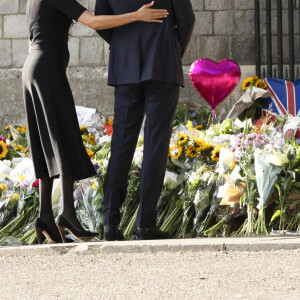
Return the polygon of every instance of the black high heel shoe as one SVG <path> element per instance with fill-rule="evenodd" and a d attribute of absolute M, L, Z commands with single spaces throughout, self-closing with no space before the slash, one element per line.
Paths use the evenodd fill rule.
<path fill-rule="evenodd" d="M 86 241 L 90 240 L 99 236 L 99 233 L 86 231 L 86 230 L 79 231 L 74 228 L 64 217 L 60 215 L 57 220 L 57 223 L 60 234 L 63 241 L 65 241 L 66 237 L 65 236 L 65 232 L 66 230 L 72 234 L 75 238 L 82 241 Z"/>
<path fill-rule="evenodd" d="M 43 244 L 46 238 L 51 243 L 63 243 L 63 241 L 60 235 L 52 231 L 48 226 L 41 218 L 37 218 L 35 221 L 34 226 L 37 236 L 39 245 L 40 244 Z M 66 242 L 72 242 L 74 241 L 70 239 L 66 239 Z"/>

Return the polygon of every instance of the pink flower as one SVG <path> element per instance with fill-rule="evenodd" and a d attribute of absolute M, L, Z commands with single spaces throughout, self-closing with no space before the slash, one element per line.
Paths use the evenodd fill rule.
<path fill-rule="evenodd" d="M 4 137 L 0 137 L 0 141 L 4 141 L 2 142 L 6 143 L 6 138 Z"/>
<path fill-rule="evenodd" d="M 287 130 L 285 134 L 289 139 L 293 140 L 293 138 L 295 134 L 294 130 L 292 129 L 288 129 L 290 130 Z"/>
<path fill-rule="evenodd" d="M 32 185 L 32 187 L 35 187 L 33 188 L 38 187 L 39 187 L 39 179 L 36 179 Z"/>

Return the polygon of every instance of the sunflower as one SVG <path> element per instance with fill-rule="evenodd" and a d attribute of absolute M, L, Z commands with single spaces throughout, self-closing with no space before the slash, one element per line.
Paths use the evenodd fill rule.
<path fill-rule="evenodd" d="M 203 125 L 198 125 L 194 128 L 198 130 L 203 128 Z"/>
<path fill-rule="evenodd" d="M 109 118 L 107 122 L 108 125 L 112 125 L 113 123 L 113 119 L 115 118 L 111 117 L 113 118 Z"/>
<path fill-rule="evenodd" d="M 82 133 L 86 131 L 87 131 L 87 127 L 85 126 L 80 126 L 80 130 Z"/>
<path fill-rule="evenodd" d="M 263 81 L 260 79 L 256 81 L 254 86 L 258 88 L 263 88 L 265 84 L 264 85 Z"/>
<path fill-rule="evenodd" d="M 95 145 L 95 137 L 96 136 L 92 135 L 88 137 L 87 140 L 90 145 Z"/>
<path fill-rule="evenodd" d="M 198 152 L 199 152 L 203 151 L 207 149 L 209 144 L 207 144 L 207 143 L 204 139 L 196 138 L 194 141 L 195 146 Z"/>
<path fill-rule="evenodd" d="M 1 140 L 0 143 L 0 159 L 1 159 L 5 158 L 8 152 L 7 146 L 5 142 L 4 144 L 4 141 Z"/>
<path fill-rule="evenodd" d="M 186 156 L 191 158 L 195 158 L 198 154 L 197 148 L 191 145 L 189 145 L 186 152 Z"/>
<path fill-rule="evenodd" d="M 182 154 L 183 150 L 183 147 L 175 144 L 175 145 L 169 148 L 170 154 L 170 156 L 174 159 L 179 159 Z"/>
<path fill-rule="evenodd" d="M 241 86 L 242 88 L 242 90 L 247 90 L 250 86 L 251 88 L 251 86 L 254 82 L 254 81 L 253 77 L 248 77 L 248 78 L 244 80 Z"/>
<path fill-rule="evenodd" d="M 88 149 L 86 149 L 87 153 L 91 159 L 94 159 L 94 152 L 92 150 Z"/>
<path fill-rule="evenodd" d="M 179 132 L 178 137 L 178 145 L 184 145 L 188 140 L 188 138 L 184 133 L 180 134 Z"/>
<path fill-rule="evenodd" d="M 21 130 L 22 133 L 26 134 L 27 130 L 26 125 L 23 125 L 20 130 Z"/>
<path fill-rule="evenodd" d="M 257 76 L 251 76 L 253 77 L 248 77 L 251 78 L 253 80 L 258 80 L 260 78 Z"/>
<path fill-rule="evenodd" d="M 8 188 L 6 185 L 2 184 L 0 184 L 0 191 L 4 191 L 9 189 Z"/>
<path fill-rule="evenodd" d="M 211 159 L 217 162 L 219 162 L 219 158 L 221 147 L 220 145 L 217 145 L 212 148 L 214 148 L 212 152 Z"/>

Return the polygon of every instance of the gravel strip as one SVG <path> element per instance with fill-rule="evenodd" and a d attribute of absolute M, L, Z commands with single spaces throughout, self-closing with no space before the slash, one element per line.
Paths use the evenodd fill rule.
<path fill-rule="evenodd" d="M 171 253 L 165 252 L 155 253 L 81 255 L 69 253 L 65 255 L 23 257 L 0 257 L 0 299 L 127 299 L 265 299 L 300 299 L 300 250 L 283 251 L 259 252 L 201 252 L 197 253 L 187 252 Z"/>

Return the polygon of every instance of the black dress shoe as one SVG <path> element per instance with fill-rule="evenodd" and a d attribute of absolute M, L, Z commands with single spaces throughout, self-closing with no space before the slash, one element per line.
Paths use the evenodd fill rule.
<path fill-rule="evenodd" d="M 138 240 L 143 240 L 162 239 L 169 239 L 170 237 L 168 233 L 160 230 L 155 226 L 156 227 L 146 228 L 137 228 L 137 234 L 135 239 Z"/>
<path fill-rule="evenodd" d="M 107 241 L 116 241 L 116 240 L 120 241 L 124 240 L 124 237 L 122 233 L 118 228 L 118 226 L 114 225 L 104 225 L 104 240 Z"/>
<path fill-rule="evenodd" d="M 100 235 L 96 232 L 92 232 L 84 230 L 79 231 L 74 228 L 64 217 L 60 215 L 57 220 L 57 223 L 60 234 L 63 241 L 66 242 L 65 230 L 71 233 L 75 238 L 82 241 L 86 241 L 90 240 L 99 236 Z"/>

